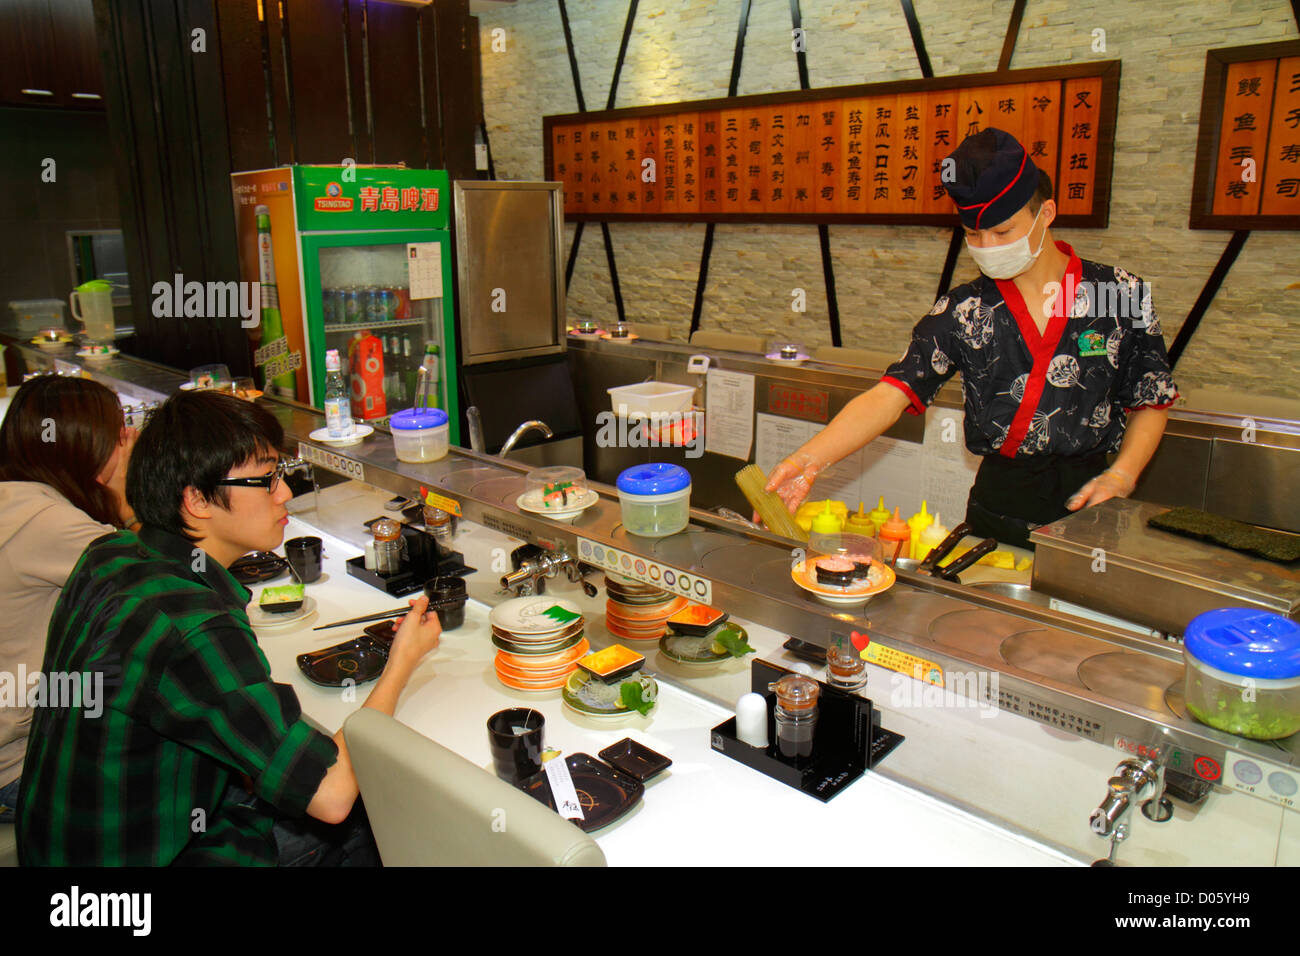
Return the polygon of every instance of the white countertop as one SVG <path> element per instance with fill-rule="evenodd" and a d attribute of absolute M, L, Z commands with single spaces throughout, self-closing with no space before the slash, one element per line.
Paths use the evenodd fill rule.
<path fill-rule="evenodd" d="M 395 717 L 481 766 L 491 769 L 485 724 L 492 712 L 512 706 L 529 706 L 546 715 L 546 744 L 565 751 L 592 754 L 628 735 L 674 760 L 672 768 L 649 783 L 642 803 L 621 820 L 595 834 L 611 865 L 770 864 L 777 859 L 792 864 L 981 865 L 1067 865 L 1075 861 L 1065 854 L 871 772 L 824 804 L 710 749 L 708 730 L 731 715 L 729 710 L 663 680 L 658 704 L 648 717 L 632 716 L 607 725 L 563 709 L 557 692 L 530 695 L 503 687 L 494 675 L 485 603 L 470 601 L 463 627 L 444 633 L 440 647 L 418 668 L 400 701 Z M 275 678 L 296 688 L 305 715 L 332 734 L 370 692 L 364 684 L 351 693 L 310 684 L 296 666 L 296 655 L 356 637 L 361 625 L 312 633 L 319 624 L 395 607 L 403 603 L 347 574 L 344 562 L 360 550 L 293 517 L 285 535 L 319 534 L 325 542 L 325 575 L 307 588 L 318 609 L 307 621 L 257 631 Z M 513 548 L 513 540 L 482 528 L 463 528 L 455 543 L 471 566 L 488 569 L 494 548 Z M 724 664 L 723 685 L 748 690 L 748 661 Z M 588 613 L 587 635 L 597 647 L 612 642 L 603 631 L 603 615 Z M 604 593 L 594 602 L 566 582 L 554 592 L 603 609 Z M 653 642 L 626 642 L 649 657 L 648 669 L 662 674 Z M 485 570 L 469 578 L 472 595 L 497 576 Z M 767 629 L 750 628 L 752 644 Z"/>

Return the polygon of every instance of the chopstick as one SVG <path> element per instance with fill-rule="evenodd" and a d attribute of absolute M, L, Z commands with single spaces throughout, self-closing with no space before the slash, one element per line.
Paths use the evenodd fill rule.
<path fill-rule="evenodd" d="M 315 627 L 312 631 L 317 631 L 346 625 L 371 622 L 403 616 L 411 610 L 411 605 L 383 612 L 379 612 Z M 429 602 L 427 611 L 432 611 L 453 606 L 467 600 L 467 596 L 463 595 L 458 597 Z"/>

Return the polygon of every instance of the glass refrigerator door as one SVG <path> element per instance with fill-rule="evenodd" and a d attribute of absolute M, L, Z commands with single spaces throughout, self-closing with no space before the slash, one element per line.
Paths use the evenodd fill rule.
<path fill-rule="evenodd" d="M 323 407 L 326 350 L 337 349 L 351 390 L 353 418 L 384 424 L 393 413 L 414 405 L 417 377 L 428 344 L 438 347 L 439 372 L 428 403 L 448 411 L 452 443 L 458 443 L 454 343 L 451 331 L 450 252 L 446 233 L 431 231 L 303 235 L 303 255 L 310 358 L 312 369 L 312 404 Z M 421 297 L 421 280 L 445 294 L 431 298 Z"/>

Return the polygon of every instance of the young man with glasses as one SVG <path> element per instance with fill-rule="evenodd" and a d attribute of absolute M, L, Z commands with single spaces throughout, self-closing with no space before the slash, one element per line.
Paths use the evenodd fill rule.
<path fill-rule="evenodd" d="M 18 849 L 24 865 L 310 864 L 378 862 L 362 814 L 351 815 L 359 792 L 341 731 L 331 739 L 305 724 L 293 689 L 274 683 L 244 609 L 251 595 L 226 569 L 249 550 L 272 550 L 282 542 L 290 496 L 278 452 L 284 433 L 272 414 L 252 403 L 210 391 L 178 394 L 162 406 L 139 436 L 128 475 L 126 494 L 144 527 L 103 536 L 91 544 L 70 577 L 51 620 L 43 671 L 105 676 L 100 707 L 38 707 L 32 727 L 18 807 Z M 398 628 L 388 664 L 364 705 L 391 714 L 415 666 L 439 643 L 439 623 L 421 596 Z"/>

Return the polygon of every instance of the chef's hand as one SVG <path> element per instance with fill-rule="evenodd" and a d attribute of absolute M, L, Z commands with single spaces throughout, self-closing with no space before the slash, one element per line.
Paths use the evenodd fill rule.
<path fill-rule="evenodd" d="M 441 627 L 436 611 L 428 610 L 428 597 L 421 595 L 411 600 L 411 610 L 402 618 L 395 635 L 390 655 L 414 665 L 428 653 L 438 647 L 441 631 Z"/>
<path fill-rule="evenodd" d="M 1077 511 L 1087 506 L 1093 506 L 1114 497 L 1127 498 L 1134 489 L 1136 482 L 1124 472 L 1112 468 L 1091 479 L 1066 501 L 1067 510 Z"/>
<path fill-rule="evenodd" d="M 796 452 L 795 454 L 781 461 L 768 478 L 764 490 L 776 492 L 790 513 L 795 513 L 799 505 L 807 498 L 816 477 L 826 464 L 817 462 L 805 452 Z"/>

